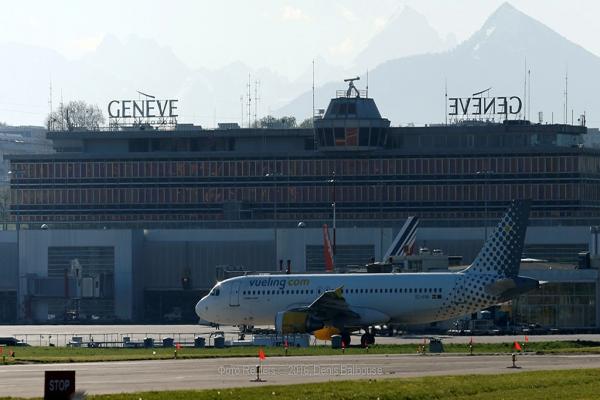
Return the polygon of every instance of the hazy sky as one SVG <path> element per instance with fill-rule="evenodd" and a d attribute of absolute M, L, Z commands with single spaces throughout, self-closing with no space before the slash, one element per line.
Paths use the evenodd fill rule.
<path fill-rule="evenodd" d="M 195 0 L 173 0 L 169 1 L 147 0 L 78 0 L 26 1 L 0 0 L 0 41 L 29 44 L 54 49 L 70 59 L 75 59 L 95 48 L 106 34 L 112 34 L 123 40 L 132 34 L 156 40 L 159 44 L 170 46 L 181 60 L 190 67 L 217 68 L 238 59 L 253 67 L 268 66 L 286 76 L 293 77 L 308 69 L 313 58 L 322 56 L 331 64 L 345 65 L 350 62 L 370 37 L 382 28 L 391 15 L 408 5 L 426 16 L 432 26 L 443 36 L 454 34 L 459 42 L 479 28 L 485 20 L 503 1 L 499 0 L 344 0 L 333 1 L 313 0 L 292 1 L 282 0 L 221 0 L 217 1 Z M 600 0 L 513 0 L 511 4 L 597 55 L 600 55 L 600 25 L 596 22 L 600 14 Z"/>

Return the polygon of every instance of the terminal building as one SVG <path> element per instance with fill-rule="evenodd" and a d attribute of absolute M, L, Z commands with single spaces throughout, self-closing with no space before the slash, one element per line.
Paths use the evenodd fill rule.
<path fill-rule="evenodd" d="M 9 156 L 13 223 L 20 229 L 0 234 L 0 252 L 4 253 L 6 278 L 0 281 L 0 319 L 43 322 L 68 316 L 129 321 L 194 320 L 193 303 L 211 287 L 222 270 L 229 268 L 256 271 L 281 271 L 289 264 L 293 272 L 323 272 L 322 224 L 335 225 L 337 265 L 358 264 L 380 259 L 408 215 L 420 217 L 417 245 L 440 249 L 469 263 L 480 249 L 485 235 L 512 198 L 531 198 L 533 203 L 524 256 L 578 267 L 578 253 L 591 251 L 591 226 L 600 225 L 600 150 L 586 146 L 586 126 L 532 123 L 518 119 L 495 122 L 476 120 L 421 127 L 393 127 L 379 112 L 374 100 L 355 88 L 337 94 L 322 117 L 314 121 L 314 129 L 245 129 L 229 124 L 213 130 L 184 124 L 167 131 L 146 125 L 89 131 L 48 131 L 47 136 L 52 142 L 55 153 Z M 520 300 L 513 309 L 518 318 L 555 327 L 600 328 L 597 268 L 568 268 L 550 273 L 544 268 L 531 273 L 553 276 L 554 284 Z M 544 305 L 546 301 L 557 305 L 554 318 Z M 562 318 L 566 310 L 581 317 Z"/>

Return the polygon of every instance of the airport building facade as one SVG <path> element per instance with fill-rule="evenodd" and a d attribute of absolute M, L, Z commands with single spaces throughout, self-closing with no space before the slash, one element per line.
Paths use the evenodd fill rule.
<path fill-rule="evenodd" d="M 178 306 L 184 319 L 194 318 L 191 304 L 212 286 L 220 270 L 230 266 L 255 271 L 278 271 L 289 262 L 294 272 L 319 271 L 323 269 L 321 225 L 336 223 L 337 264 L 363 264 L 374 258 L 379 260 L 408 215 L 417 215 L 421 221 L 416 243 L 463 256 L 466 263 L 473 259 L 482 243 L 487 226 L 491 226 L 512 198 L 532 198 L 533 204 L 525 251 L 528 257 L 575 263 L 579 252 L 589 251 L 590 225 L 600 225 L 600 151 L 583 145 L 587 129 L 583 125 L 535 124 L 514 119 L 499 123 L 472 121 L 427 127 L 393 127 L 380 115 L 373 99 L 359 95 L 333 98 L 322 119 L 315 120 L 315 129 L 204 129 L 186 124 L 166 131 L 148 126 L 92 131 L 48 131 L 55 153 L 10 156 L 13 221 L 21 228 L 16 232 L 4 232 L 0 244 L 12 255 L 9 278 L 0 283 L 0 295 L 11 299 L 15 312 L 4 311 L 8 318 L 42 321 L 74 307 L 84 314 L 130 321 L 161 321 L 166 315 L 176 320 Z M 584 283 L 592 285 L 593 315 L 578 322 L 578 326 L 600 327 L 596 270 L 586 270 Z M 574 270 L 558 284 L 577 281 L 580 271 Z"/>

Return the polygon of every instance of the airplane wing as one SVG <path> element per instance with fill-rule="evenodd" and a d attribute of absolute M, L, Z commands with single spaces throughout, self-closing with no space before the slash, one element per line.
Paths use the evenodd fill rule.
<path fill-rule="evenodd" d="M 316 317 L 322 320 L 347 319 L 357 319 L 361 317 L 355 312 L 351 310 L 343 295 L 343 287 L 340 287 L 334 290 L 328 290 L 324 292 L 311 304 L 304 309 Z"/>

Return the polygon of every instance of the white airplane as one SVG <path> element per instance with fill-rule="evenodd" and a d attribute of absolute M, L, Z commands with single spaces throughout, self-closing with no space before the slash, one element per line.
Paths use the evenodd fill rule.
<path fill-rule="evenodd" d="M 360 342 L 364 346 L 375 342 L 369 327 L 385 324 L 403 325 L 428 323 L 460 317 L 508 300 L 538 287 L 540 283 L 535 279 L 518 276 L 529 211 L 530 201 L 513 200 L 495 229 L 491 232 L 479 254 L 470 266 L 459 272 L 428 273 L 354 274 L 313 274 L 253 275 L 230 278 L 216 284 L 209 293 L 196 304 L 195 311 L 202 320 L 225 325 L 274 325 L 279 334 L 311 333 L 320 339 L 329 340 L 333 334 L 340 334 L 344 343 L 350 345 L 350 333 L 365 329 Z"/>

